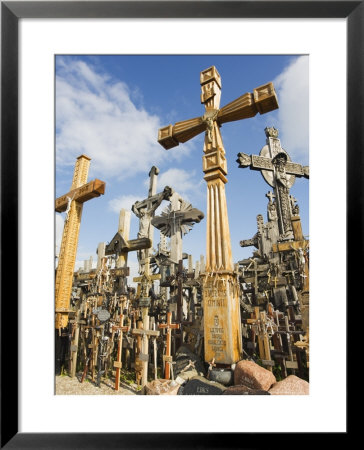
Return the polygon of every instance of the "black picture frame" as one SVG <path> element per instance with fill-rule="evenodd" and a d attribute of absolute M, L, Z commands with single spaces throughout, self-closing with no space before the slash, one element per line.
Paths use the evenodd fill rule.
<path fill-rule="evenodd" d="M 1 262 L 1 370 L 0 374 L 1 392 L 1 448 L 14 449 L 60 449 L 71 448 L 106 449 L 167 448 L 255 448 L 260 445 L 254 433 L 54 433 L 18 433 L 18 325 L 16 321 L 18 314 L 18 275 L 17 271 L 19 246 L 18 239 L 18 82 L 18 23 L 21 18 L 243 18 L 347 18 L 347 24 L 347 204 L 346 208 L 347 226 L 347 298 L 360 278 L 361 264 L 355 264 L 349 255 L 362 254 L 363 206 L 364 199 L 361 172 L 363 167 L 364 127 L 363 113 L 364 103 L 364 27 L 364 1 L 238 1 L 85 1 L 1 1 Z M 263 439 L 271 448 L 272 442 L 268 433 L 264 433 Z M 349 429 L 345 432 L 337 437 L 347 437 Z"/>

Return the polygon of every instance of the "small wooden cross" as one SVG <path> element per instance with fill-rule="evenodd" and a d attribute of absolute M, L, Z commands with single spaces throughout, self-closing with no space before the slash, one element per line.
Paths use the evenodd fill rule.
<path fill-rule="evenodd" d="M 141 350 L 136 356 L 136 371 L 139 365 L 140 366 L 141 372 L 141 387 L 145 386 L 147 383 L 148 368 L 149 354 L 149 336 L 158 337 L 161 333 L 157 330 L 149 330 L 149 316 L 145 316 L 143 319 L 143 323 L 142 328 L 136 328 L 132 330 L 132 334 L 142 337 Z"/>
<path fill-rule="evenodd" d="M 138 282 L 137 295 L 139 298 L 139 302 L 140 306 L 144 307 L 149 306 L 145 304 L 149 299 L 149 291 L 152 286 L 154 280 L 158 280 L 162 278 L 160 274 L 150 275 L 150 259 L 149 257 L 145 259 L 145 271 L 142 276 L 132 278 L 134 282 Z"/>
<path fill-rule="evenodd" d="M 159 324 L 159 328 L 162 329 L 166 329 L 167 331 L 166 348 L 165 358 L 164 356 L 165 364 L 165 379 L 169 379 L 170 374 L 171 352 L 171 330 L 174 329 L 179 329 L 180 325 L 180 324 L 176 323 L 174 325 L 172 322 L 172 314 L 171 312 L 167 312 L 167 323 L 165 324 Z"/>
<path fill-rule="evenodd" d="M 258 341 L 259 355 L 263 362 L 263 365 L 267 366 L 268 370 L 272 371 L 272 362 L 271 357 L 270 346 L 268 336 L 265 327 L 266 319 L 266 315 L 265 311 L 260 312 L 259 307 L 254 307 L 254 313 L 252 313 L 252 318 L 246 319 L 246 323 L 249 324 L 256 325 L 258 328 Z"/>
<path fill-rule="evenodd" d="M 122 367 L 122 361 L 121 363 L 122 355 L 122 348 L 123 332 L 128 332 L 129 330 L 129 326 L 123 326 L 124 318 L 124 316 L 121 312 L 119 320 L 119 326 L 117 326 L 113 325 L 112 330 L 115 331 L 120 330 L 119 338 L 118 340 L 118 344 L 117 357 L 115 362 L 114 360 L 114 367 L 116 368 L 115 381 L 115 390 L 117 391 L 119 390 L 120 378 L 120 371 Z"/>

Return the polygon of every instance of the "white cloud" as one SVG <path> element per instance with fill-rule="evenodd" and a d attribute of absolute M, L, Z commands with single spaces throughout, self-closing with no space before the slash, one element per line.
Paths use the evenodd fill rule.
<path fill-rule="evenodd" d="M 109 209 L 119 214 L 121 209 L 131 210 L 132 205 L 137 201 L 143 200 L 143 199 L 137 196 L 131 195 L 122 195 L 120 196 L 110 200 L 108 203 Z M 133 213 L 131 216 L 133 217 Z"/>
<path fill-rule="evenodd" d="M 273 82 L 276 89 L 279 103 L 279 108 L 278 112 L 279 122 L 277 125 L 282 146 L 286 150 L 293 160 L 308 162 L 309 132 L 309 73 L 308 68 L 309 60 L 309 56 L 300 56 L 291 63 Z"/>
<path fill-rule="evenodd" d="M 196 180 L 195 177 L 195 172 L 188 172 L 185 170 L 176 168 L 172 168 L 160 174 L 158 181 L 158 184 L 161 190 L 164 186 L 168 186 L 172 187 L 174 191 L 178 192 L 186 201 L 192 201 L 188 199 L 191 197 L 202 196 L 202 187 L 204 187 L 204 183 L 202 179 Z"/>
<path fill-rule="evenodd" d="M 56 92 L 56 161 L 58 169 L 67 164 L 73 166 L 76 158 L 83 153 L 92 158 L 92 167 L 97 167 L 98 176 L 109 177 L 123 177 L 132 176 L 140 172 L 148 172 L 151 166 L 167 160 L 180 158 L 182 153 L 188 151 L 188 145 L 178 152 L 166 152 L 157 141 L 158 130 L 162 125 L 158 116 L 149 113 L 141 107 L 137 107 L 133 102 L 129 88 L 126 84 L 120 81 L 114 81 L 107 75 L 98 73 L 94 68 L 80 60 L 65 59 L 57 61 Z"/>

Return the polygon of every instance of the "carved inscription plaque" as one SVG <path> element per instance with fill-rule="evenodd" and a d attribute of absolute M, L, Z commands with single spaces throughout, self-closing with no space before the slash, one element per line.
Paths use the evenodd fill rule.
<path fill-rule="evenodd" d="M 240 309 L 239 308 L 237 287 L 234 279 L 231 275 L 225 274 L 207 278 L 204 287 L 204 327 L 205 349 L 205 360 L 210 361 L 214 358 L 216 363 L 231 364 L 239 360 L 241 351 Z"/>

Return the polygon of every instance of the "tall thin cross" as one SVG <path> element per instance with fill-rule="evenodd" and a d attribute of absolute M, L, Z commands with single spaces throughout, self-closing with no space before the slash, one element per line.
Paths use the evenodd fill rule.
<path fill-rule="evenodd" d="M 220 128 L 223 123 L 252 117 L 258 113 L 263 114 L 278 108 L 278 102 L 272 82 L 254 89 L 252 93 L 247 93 L 220 109 L 221 85 L 221 77 L 214 66 L 201 72 L 200 81 L 202 91 L 201 101 L 205 106 L 205 112 L 203 116 L 170 125 L 159 130 L 158 142 L 167 150 L 205 131 L 203 166 L 204 178 L 207 183 L 207 224 L 206 271 L 203 275 L 204 327 L 205 361 L 210 361 L 214 358 L 216 363 L 233 364 L 240 359 L 242 351 L 239 294 L 239 284 L 233 266 L 225 189 L 227 170 L 225 154 Z"/>
<path fill-rule="evenodd" d="M 139 219 L 139 231 L 137 235 L 139 239 L 146 238 L 150 240 L 153 246 L 153 233 L 154 229 L 151 225 L 151 221 L 154 216 L 156 210 L 162 202 L 164 200 L 168 200 L 172 193 L 171 187 L 166 186 L 162 192 L 156 195 L 157 178 L 159 171 L 158 167 L 153 166 L 149 172 L 150 182 L 148 196 L 145 200 L 135 202 L 132 207 L 132 211 Z M 145 271 L 145 266 L 144 260 L 150 257 L 150 253 L 149 248 L 146 248 L 138 250 L 139 272 L 141 274 Z"/>
<path fill-rule="evenodd" d="M 83 207 L 83 203 L 93 198 L 104 194 L 105 190 L 105 182 L 96 179 L 87 183 L 88 172 L 90 163 L 90 158 L 85 155 L 81 155 L 77 159 L 74 171 L 70 192 L 56 199 L 55 204 L 55 211 L 60 212 L 67 211 L 64 227 L 55 282 L 55 313 L 56 311 L 55 325 L 56 329 L 61 329 L 66 327 L 68 323 L 68 317 L 73 278 L 81 219 Z"/>

